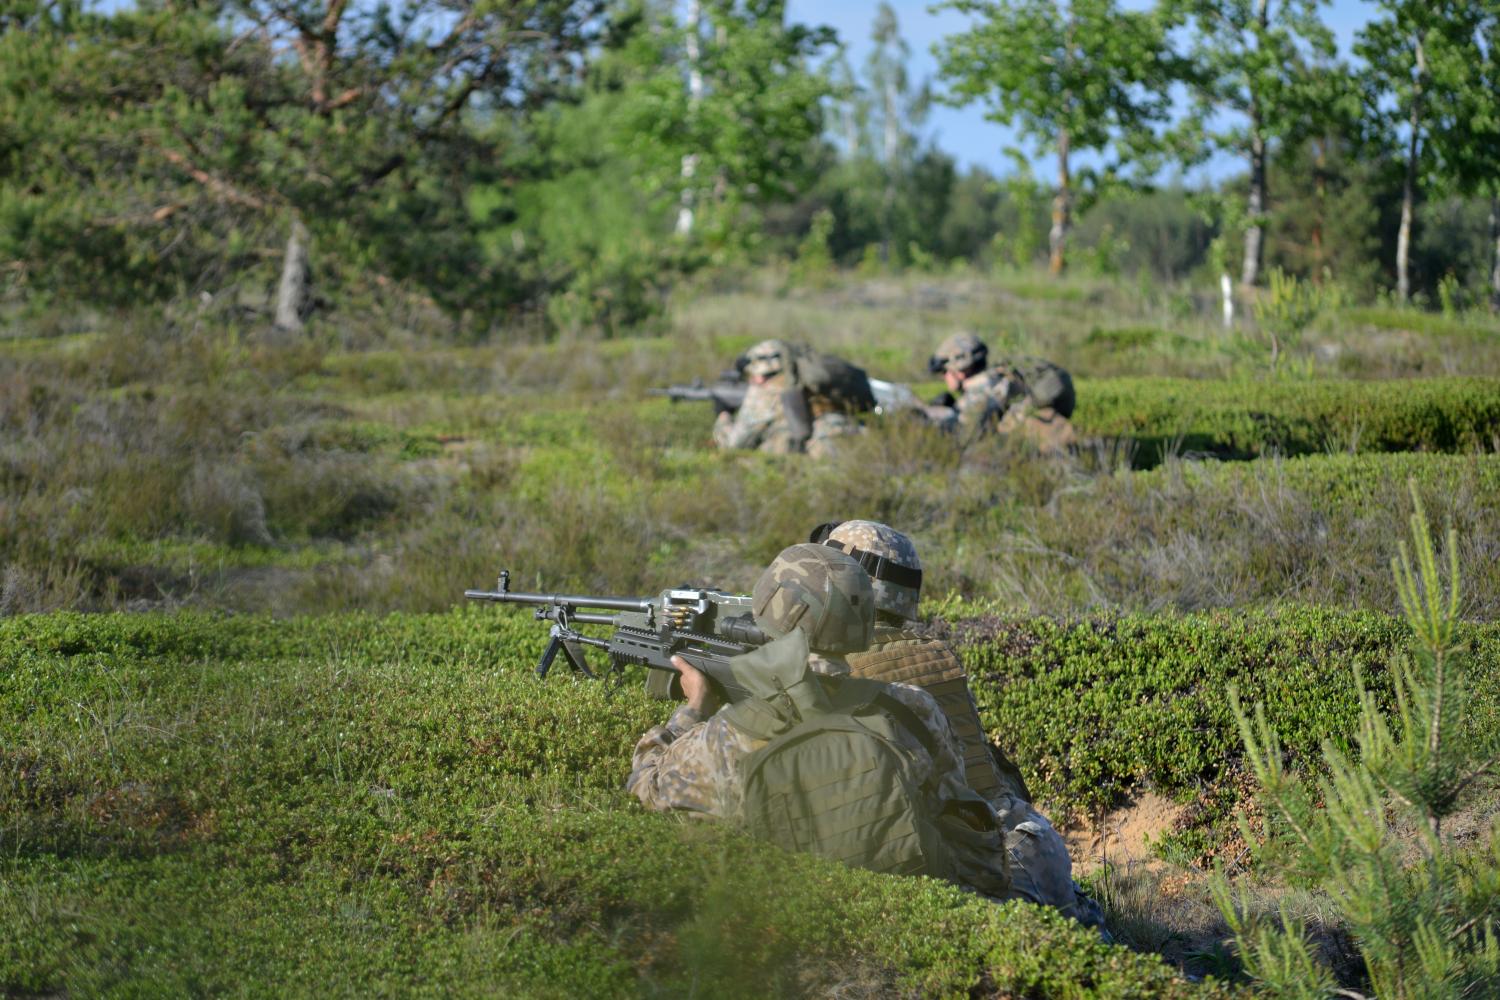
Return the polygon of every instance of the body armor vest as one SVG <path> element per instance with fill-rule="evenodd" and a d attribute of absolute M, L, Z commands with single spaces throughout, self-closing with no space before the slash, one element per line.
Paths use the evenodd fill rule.
<path fill-rule="evenodd" d="M 904 683 L 922 688 L 937 701 L 961 745 L 967 785 L 993 803 L 999 796 L 1016 795 L 1029 801 L 1030 797 L 1017 769 L 988 743 L 968 684 L 965 670 L 953 648 L 943 640 L 926 637 L 914 630 L 877 623 L 874 642 L 868 650 L 846 656 L 852 675 L 888 683 Z"/>

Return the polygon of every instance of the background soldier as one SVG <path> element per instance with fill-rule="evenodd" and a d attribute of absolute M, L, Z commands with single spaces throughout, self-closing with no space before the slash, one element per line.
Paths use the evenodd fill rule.
<path fill-rule="evenodd" d="M 1019 770 L 986 740 L 960 657 L 946 641 L 924 635 L 916 629 L 922 567 L 911 538 L 879 522 L 858 520 L 826 524 L 814 529 L 811 539 L 851 555 L 871 574 L 877 612 L 873 642 L 866 651 L 850 654 L 846 659 L 853 675 L 885 682 L 916 685 L 930 693 L 941 708 L 961 744 L 967 783 L 990 802 L 1000 819 L 1010 863 L 1011 896 L 1051 906 L 1089 926 L 1104 927 L 1103 911 L 1071 879 L 1071 860 L 1064 841 L 1046 818 L 1034 809 Z"/>
<path fill-rule="evenodd" d="M 734 414 L 720 413 L 716 421 L 713 438 L 720 447 L 754 449 L 780 454 L 803 452 L 816 456 L 827 454 L 833 440 L 862 429 L 853 414 L 873 411 L 876 402 L 865 371 L 849 363 L 782 340 L 766 340 L 751 347 L 745 356 L 744 373 L 750 384 L 740 409 Z"/>
<path fill-rule="evenodd" d="M 1048 362 L 1035 363 L 1028 376 L 1016 365 L 989 365 L 987 345 L 971 333 L 955 333 L 943 341 L 928 363 L 933 374 L 942 373 L 947 390 L 945 397 L 926 412 L 933 421 L 970 439 L 992 431 L 1002 433 L 1018 432 L 1045 454 L 1062 454 L 1076 443 L 1076 435 L 1069 420 L 1074 404 L 1073 382 L 1066 371 Z"/>

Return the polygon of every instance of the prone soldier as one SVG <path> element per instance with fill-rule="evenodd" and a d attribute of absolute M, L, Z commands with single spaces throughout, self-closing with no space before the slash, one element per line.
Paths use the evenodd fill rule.
<path fill-rule="evenodd" d="M 752 603 L 756 625 L 777 639 L 735 661 L 735 672 L 748 686 L 760 686 L 759 696 L 723 705 L 709 678 L 684 660 L 674 661 L 687 701 L 666 724 L 649 730 L 638 742 L 626 786 L 646 807 L 735 820 L 783 847 L 810 851 L 871 870 L 942 877 L 994 899 L 1009 898 L 1008 862 L 992 808 L 965 784 L 957 744 L 939 704 L 918 688 L 851 678 L 846 655 L 870 645 L 876 607 L 870 577 L 853 558 L 826 546 L 805 543 L 786 548 L 756 582 Z"/>
<path fill-rule="evenodd" d="M 736 413 L 720 412 L 715 421 L 714 440 L 722 448 L 756 449 L 779 454 L 804 452 L 816 456 L 828 453 L 837 438 L 862 430 L 854 414 L 874 411 L 877 401 L 865 371 L 849 363 L 779 339 L 759 342 L 744 354 L 744 373 L 750 384 Z"/>
<path fill-rule="evenodd" d="M 1019 435 L 1034 444 L 1042 454 L 1063 454 L 1078 441 L 1069 419 L 1075 400 L 1071 377 L 1065 370 L 1048 362 L 1038 362 L 1029 366 L 1010 364 L 989 365 L 987 344 L 971 333 L 956 333 L 943 340 L 929 362 L 929 371 L 943 376 L 948 392 L 926 412 L 937 425 L 958 432 L 968 440 L 991 432 Z"/>

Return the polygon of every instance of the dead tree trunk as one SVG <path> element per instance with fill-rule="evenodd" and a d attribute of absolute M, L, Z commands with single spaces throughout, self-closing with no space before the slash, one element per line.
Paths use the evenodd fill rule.
<path fill-rule="evenodd" d="M 301 332 L 310 298 L 309 233 L 302 220 L 294 215 L 286 247 L 275 305 L 275 325 L 278 329 L 289 332 Z"/>

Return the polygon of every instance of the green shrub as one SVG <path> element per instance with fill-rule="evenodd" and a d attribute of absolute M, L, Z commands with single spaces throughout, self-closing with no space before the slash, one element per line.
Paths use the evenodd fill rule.
<path fill-rule="evenodd" d="M 1256 613 L 1237 610 L 1180 616 L 1097 616 L 1078 619 L 1008 618 L 959 600 L 935 605 L 965 661 L 986 728 L 1022 768 L 1032 786 L 1061 812 L 1090 812 L 1118 805 L 1131 791 L 1147 786 L 1173 796 L 1191 795 L 1235 772 L 1245 758 L 1226 689 L 1236 684 L 1245 699 L 1263 703 L 1293 767 L 1316 763 L 1323 741 L 1347 742 L 1355 735 L 1361 704 L 1347 683 L 1351 666 L 1361 670 L 1384 704 L 1390 704 L 1391 682 L 1384 665 L 1409 641 L 1409 629 L 1398 619 L 1374 613 L 1291 607 Z M 1500 678 L 1500 629 L 1495 626 L 1461 626 L 1457 638 L 1472 659 L 1475 678 Z M 1469 723 L 1476 732 L 1500 731 L 1500 688 L 1477 685 Z"/>
<path fill-rule="evenodd" d="M 1029 905 L 991 905 L 938 883 L 881 877 L 779 852 L 715 826 L 644 812 L 619 789 L 636 736 L 666 711 L 637 687 L 536 679 L 529 672 L 545 635 L 527 615 L 473 611 L 443 616 L 348 616 L 276 622 L 256 617 L 59 615 L 0 621 L 0 878 L 0 991 L 23 994 L 458 995 L 801 995 L 833 992 L 1082 996 L 1222 996 L 1222 986 L 1187 984 L 1157 959 L 1102 945 L 1091 933 Z"/>
<path fill-rule="evenodd" d="M 1135 443 L 1137 465 L 1154 465 L 1170 452 L 1210 455 L 1222 458 L 1248 458 L 1273 452 L 1291 456 L 1339 449 L 1378 452 L 1496 450 L 1500 445 L 1500 379 L 1464 378 L 1367 382 L 1323 380 L 1263 382 L 1133 379 L 1080 380 L 1074 423 L 1081 435 L 1128 438 Z"/>

